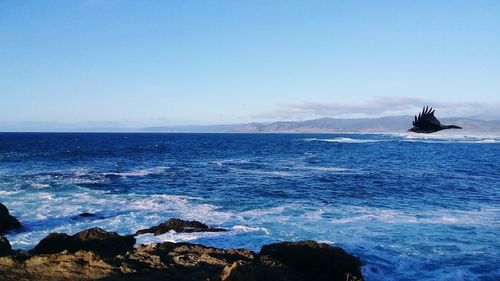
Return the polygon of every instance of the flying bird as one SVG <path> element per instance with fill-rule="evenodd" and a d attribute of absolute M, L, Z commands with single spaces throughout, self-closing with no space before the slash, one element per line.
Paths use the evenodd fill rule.
<path fill-rule="evenodd" d="M 409 131 L 417 133 L 431 133 L 446 129 L 462 129 L 461 127 L 454 125 L 442 125 L 438 119 L 434 115 L 435 110 L 428 107 L 424 107 L 421 113 L 419 113 L 418 118 L 416 115 L 413 123 L 413 127 L 408 130 Z"/>

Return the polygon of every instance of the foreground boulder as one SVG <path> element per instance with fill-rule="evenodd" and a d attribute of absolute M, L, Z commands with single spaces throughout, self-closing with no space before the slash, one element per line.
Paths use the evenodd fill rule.
<path fill-rule="evenodd" d="M 51 254 L 40 254 L 16 252 L 8 256 L 0 257 L 0 280 L 37 280 L 41 281 L 50 280 L 168 280 L 182 281 L 195 280 L 218 281 L 340 281 L 358 281 L 363 280 L 359 270 L 360 260 L 348 254 L 339 248 L 310 241 L 299 242 L 271 244 L 264 246 L 259 254 L 243 249 L 219 249 L 196 244 L 167 242 L 155 244 L 141 245 L 136 249 L 112 256 L 101 255 L 92 250 L 80 250 L 73 253 L 67 251 Z M 65 239 L 91 239 L 101 236 L 101 231 L 85 231 L 73 236 L 58 234 L 61 243 L 66 243 Z"/>
<path fill-rule="evenodd" d="M 134 235 L 139 235 L 149 233 L 153 233 L 154 235 L 158 235 L 166 233 L 170 231 L 174 231 L 178 233 L 204 232 L 222 232 L 227 230 L 219 228 L 210 228 L 205 224 L 201 222 L 197 221 L 186 221 L 179 219 L 171 218 L 165 222 L 147 229 L 142 229 L 137 231 Z"/>
<path fill-rule="evenodd" d="M 111 256 L 131 250 L 132 250 L 135 243 L 135 238 L 132 236 L 122 236 L 114 232 L 108 232 L 99 228 L 92 228 L 77 233 L 72 236 L 66 234 L 56 233 L 51 233 L 37 244 L 32 251 L 35 254 L 52 254 L 67 251 L 73 253 L 77 251 L 91 251 L 101 255 Z"/>
<path fill-rule="evenodd" d="M 327 244 L 319 243 L 312 241 L 303 241 L 299 242 L 283 242 L 263 246 L 259 254 L 262 260 L 276 260 L 282 263 L 295 272 L 302 272 L 303 276 L 307 276 L 307 280 L 346 280 L 349 275 L 351 280 L 357 280 L 354 278 L 362 278 L 360 268 L 362 264 L 359 258 L 353 256 L 347 253 L 340 247 L 333 247 Z"/>
<path fill-rule="evenodd" d="M 14 217 L 10 215 L 10 214 L 6 206 L 1 203 L 0 204 L 0 235 L 8 231 L 12 230 L 21 229 L 22 227 L 21 223 Z"/>

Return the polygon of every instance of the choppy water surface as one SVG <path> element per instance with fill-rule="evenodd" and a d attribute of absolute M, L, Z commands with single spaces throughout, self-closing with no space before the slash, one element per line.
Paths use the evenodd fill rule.
<path fill-rule="evenodd" d="M 171 217 L 199 220 L 231 230 L 226 233 L 143 235 L 138 237 L 138 243 L 162 241 L 187 241 L 220 247 L 245 247 L 258 251 L 263 244 L 283 240 L 312 239 L 341 246 L 366 262 L 363 271 L 368 280 L 500 280 L 500 139 L 493 137 L 449 137 L 370 135 L 317 135 L 174 134 L 0 134 L 0 199 L 26 227 L 26 231 L 7 235 L 14 248 L 29 249 L 50 232 L 72 233 L 95 226 L 125 234 L 160 223 Z M 83 212 L 95 212 L 99 218 L 76 219 L 75 215 Z"/>

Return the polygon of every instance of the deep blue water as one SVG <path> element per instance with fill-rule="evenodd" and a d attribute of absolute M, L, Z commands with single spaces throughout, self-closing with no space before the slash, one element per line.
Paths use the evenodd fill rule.
<path fill-rule="evenodd" d="M 258 251 L 263 244 L 283 240 L 312 239 L 341 246 L 366 262 L 363 270 L 367 280 L 500 280 L 500 139 L 491 137 L 407 136 L 384 135 L 280 134 L 51 134 L 1 133 L 0 138 L 0 199 L 26 227 L 25 231 L 7 235 L 14 248 L 29 249 L 50 232 L 72 233 L 95 226 L 125 234 L 160 223 L 170 217 L 199 220 L 230 229 L 227 233 L 144 235 L 138 237 L 138 243 L 158 241 L 187 241 L 222 247 L 245 247 Z M 73 217 L 82 212 L 94 212 L 101 218 L 84 220 Z"/>

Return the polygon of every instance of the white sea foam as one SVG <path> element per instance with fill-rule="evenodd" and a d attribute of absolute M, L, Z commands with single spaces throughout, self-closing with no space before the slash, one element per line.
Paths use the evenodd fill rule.
<path fill-rule="evenodd" d="M 437 143 L 467 143 L 490 144 L 496 144 L 500 143 L 500 136 L 496 135 L 472 134 L 461 134 L 443 133 L 439 132 L 431 135 L 427 134 L 417 134 L 413 133 L 401 134 L 395 134 L 403 140 L 401 141 L 410 142 L 414 142 Z"/>
<path fill-rule="evenodd" d="M 162 174 L 170 168 L 169 166 L 158 166 L 154 167 L 142 168 L 133 169 L 128 171 L 120 172 L 115 172 L 111 171 L 107 172 L 97 172 L 84 168 L 79 168 L 73 171 L 74 177 L 71 178 L 71 182 L 77 184 L 95 184 L 102 183 L 108 181 L 110 177 L 114 176 L 119 177 L 143 177 L 151 175 L 158 175 Z"/>
<path fill-rule="evenodd" d="M 421 211 L 412 212 L 388 209 L 374 208 L 365 208 L 353 207 L 350 211 L 348 207 L 344 211 L 348 214 L 353 214 L 341 218 L 331 219 L 329 222 L 333 224 L 342 224 L 358 222 L 374 222 L 378 221 L 382 223 L 399 224 L 405 223 L 410 224 L 448 224 L 485 226 L 495 224 L 497 218 L 500 213 L 500 209 L 494 209 L 490 208 L 478 211 L 443 210 Z"/>
<path fill-rule="evenodd" d="M 354 143 L 352 144 L 359 143 L 370 143 L 383 142 L 388 140 L 376 139 L 356 139 L 345 137 L 338 137 L 336 138 L 311 138 L 303 139 L 306 141 L 319 142 L 323 142 L 342 143 Z"/>
<path fill-rule="evenodd" d="M 137 236 L 137 244 L 168 241 L 175 242 L 185 242 L 210 241 L 216 246 L 234 247 L 233 243 L 242 243 L 237 245 L 249 245 L 256 251 L 264 241 L 289 240 L 297 240 L 311 237 L 320 237 L 320 241 L 330 244 L 347 243 L 338 245 L 357 255 L 362 254 L 367 265 L 363 268 L 363 272 L 368 280 L 388 280 L 386 273 L 417 271 L 422 269 L 411 267 L 414 262 L 414 257 L 420 255 L 420 241 L 415 237 L 409 237 L 403 235 L 417 236 L 426 235 L 427 239 L 433 239 L 439 233 L 427 233 L 428 225 L 439 225 L 456 227 L 471 226 L 491 227 L 498 224 L 499 208 L 479 208 L 473 211 L 438 210 L 405 211 L 390 209 L 344 205 L 340 206 L 305 206 L 299 202 L 288 203 L 269 208 L 260 208 L 242 212 L 230 211 L 222 211 L 216 206 L 204 203 L 202 198 L 161 194 L 152 195 L 130 194 L 110 194 L 100 191 L 78 188 L 75 193 L 68 194 L 48 192 L 44 190 L 28 193 L 5 195 L 9 208 L 27 226 L 27 231 L 8 234 L 8 238 L 11 242 L 14 248 L 26 249 L 30 248 L 50 232 L 62 232 L 72 234 L 83 229 L 96 226 L 125 235 L 160 223 L 171 217 L 201 220 L 212 226 L 221 226 L 228 229 L 228 232 L 184 233 L 169 232 L 162 235 L 145 234 Z M 488 251 L 477 246 L 456 242 L 435 242 L 431 240 L 424 243 L 438 253 L 447 251 L 447 247 L 455 247 L 458 255 L 463 252 L 480 251 Z M 84 211 L 96 212 L 101 218 L 93 220 L 74 219 L 75 215 Z M 458 269 L 452 268 L 448 275 L 439 273 L 439 276 L 461 276 Z M 402 236 L 398 231 L 400 225 L 413 231 L 405 230 Z M 468 269 L 464 267 L 464 278 L 469 279 Z M 428 276 L 421 276 L 421 280 L 433 280 Z M 18 202 L 17 198 L 24 198 L 23 202 Z M 394 238 L 403 240 L 395 242 Z"/>
<path fill-rule="evenodd" d="M 211 162 L 218 166 L 222 166 L 226 164 L 246 164 L 251 162 L 249 160 L 241 159 L 224 159 L 222 160 L 218 160 Z"/>
<path fill-rule="evenodd" d="M 283 171 L 267 171 L 252 169 L 246 169 L 234 168 L 230 168 L 230 172 L 231 171 L 238 173 L 241 173 L 252 174 L 270 176 L 283 177 L 287 177 L 294 176 L 294 174 L 289 172 Z"/>
<path fill-rule="evenodd" d="M 178 233 L 174 231 L 170 231 L 160 235 L 154 235 L 149 233 L 145 234 L 136 236 L 137 241 L 136 245 L 149 243 L 172 242 L 187 242 L 192 241 L 203 238 L 227 237 L 244 233 L 251 233 L 260 232 L 270 236 L 270 232 L 266 228 L 262 227 L 253 227 L 246 225 L 236 225 L 230 228 L 229 228 L 227 232 L 204 232 L 182 233 Z"/>
<path fill-rule="evenodd" d="M 184 233 L 178 233 L 172 231 L 159 235 L 147 234 L 136 236 L 137 241 L 135 245 L 152 243 L 171 242 L 177 243 L 180 242 L 187 242 L 195 240 L 202 238 L 214 237 L 215 236 L 226 235 L 222 232 L 206 232 Z"/>
<path fill-rule="evenodd" d="M 475 143 L 479 143 L 490 144 L 500 143 L 500 140 L 498 139 L 481 139 L 483 140 L 479 140 L 475 141 Z"/>
<path fill-rule="evenodd" d="M 126 177 L 142 177 L 150 175 L 162 174 L 163 173 L 171 167 L 165 166 L 159 166 L 157 167 L 147 168 L 143 168 L 126 172 L 113 173 L 109 173 L 111 174 Z"/>
<path fill-rule="evenodd" d="M 332 166 L 324 167 L 317 167 L 307 166 L 302 168 L 306 169 L 319 171 L 332 172 L 341 172 L 352 171 L 352 169 L 345 168 Z"/>
<path fill-rule="evenodd" d="M 159 194 L 155 195 L 127 194 L 109 194 L 102 191 L 90 190 L 83 188 L 77 188 L 73 193 L 53 193 L 44 191 L 30 192 L 11 193 L 3 192 L 6 196 L 2 200 L 29 231 L 9 234 L 9 239 L 14 248 L 25 249 L 31 247 L 50 232 L 56 232 L 73 233 L 94 226 L 101 227 L 111 231 L 116 231 L 122 234 L 128 234 L 164 221 L 171 217 L 176 217 L 184 219 L 203 221 L 210 225 L 219 225 L 231 219 L 233 214 L 219 211 L 216 206 L 198 202 L 201 198 Z M 80 220 L 74 217 L 83 212 L 90 212 L 99 214 L 99 219 Z M 23 198 L 22 202 L 17 198 Z"/>
<path fill-rule="evenodd" d="M 38 183 L 32 183 L 31 186 L 36 189 L 45 189 L 50 187 L 50 184 Z"/>
<path fill-rule="evenodd" d="M 270 231 L 267 228 L 263 227 L 254 227 L 247 225 L 236 225 L 232 227 L 231 230 L 232 231 L 240 233 L 253 232 L 262 232 L 266 234 L 266 235 L 270 235 Z"/>
<path fill-rule="evenodd" d="M 14 191 L 0 190 L 0 196 L 9 196 L 17 194 L 21 192 L 22 191 L 16 190 Z"/>

